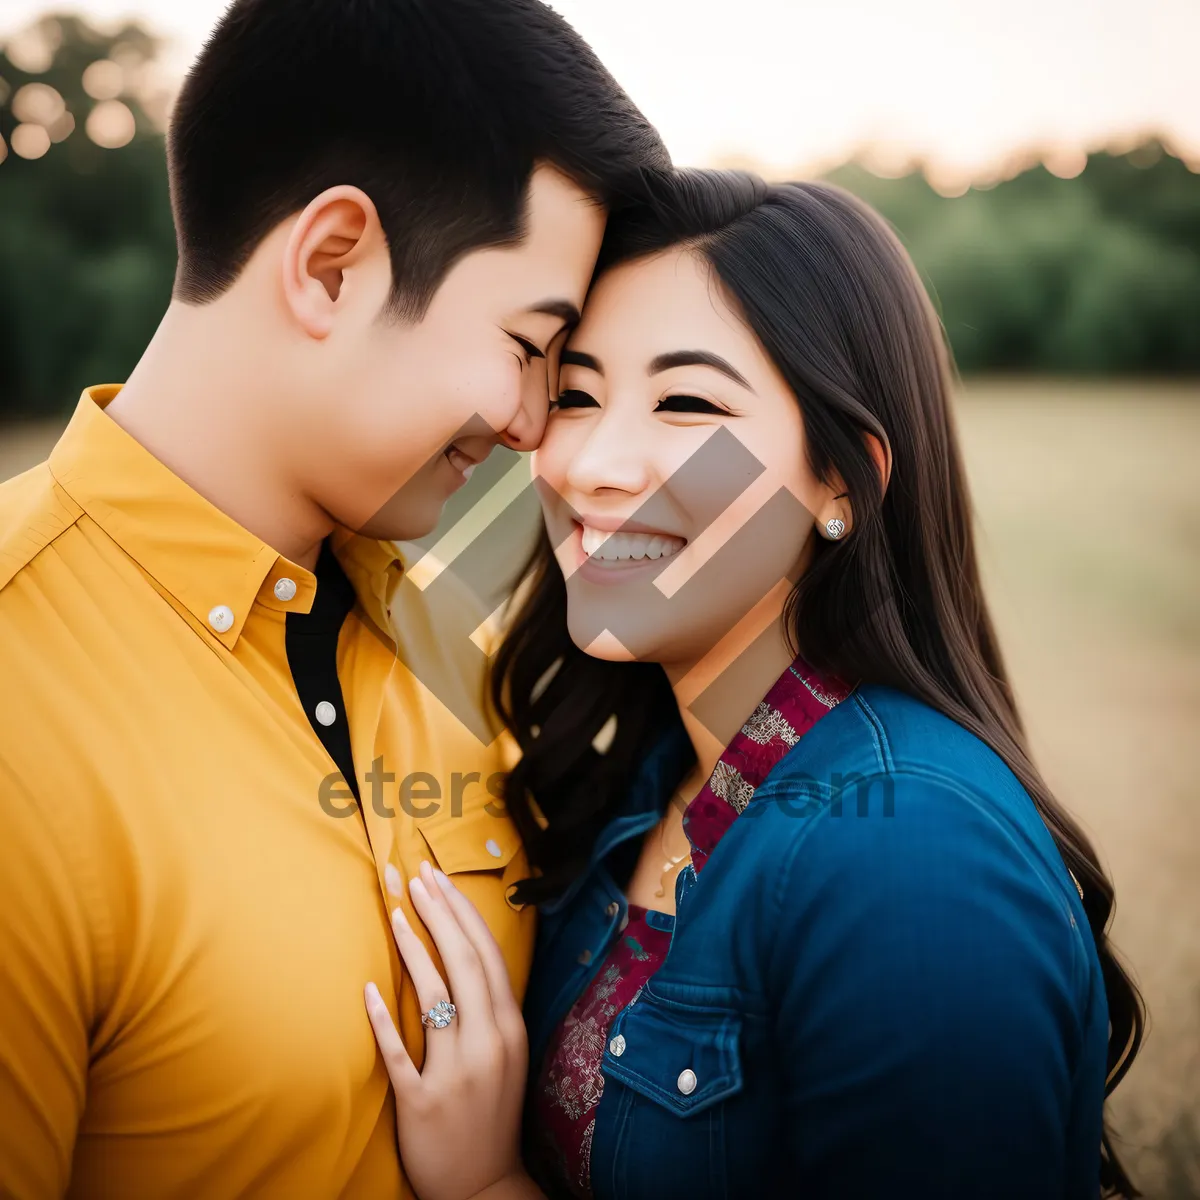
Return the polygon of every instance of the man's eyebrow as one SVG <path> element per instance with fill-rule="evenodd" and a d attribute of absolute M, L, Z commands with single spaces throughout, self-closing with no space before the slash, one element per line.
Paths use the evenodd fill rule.
<path fill-rule="evenodd" d="M 702 350 L 679 350 L 658 355 L 651 361 L 647 374 L 652 375 L 677 367 L 686 366 L 707 366 L 720 372 L 753 393 L 753 389 L 742 374 L 725 359 L 711 352 Z"/>
<path fill-rule="evenodd" d="M 594 371 L 603 376 L 603 369 L 598 359 L 587 353 L 573 349 L 565 348 L 562 352 L 560 359 L 561 366 L 572 365 L 580 366 Z"/>
<path fill-rule="evenodd" d="M 558 317 L 563 321 L 565 325 L 572 328 L 579 323 L 581 315 L 578 307 L 569 300 L 551 298 L 530 306 L 527 311 L 535 313 Z"/>

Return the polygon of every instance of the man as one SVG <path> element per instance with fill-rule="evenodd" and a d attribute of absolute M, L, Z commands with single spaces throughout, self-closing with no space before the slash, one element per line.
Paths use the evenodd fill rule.
<path fill-rule="evenodd" d="M 387 918 L 424 858 L 448 872 L 486 915 L 520 991 L 531 950 L 531 918 L 505 901 L 506 888 L 527 869 L 511 823 L 490 804 L 503 761 L 496 743 L 439 692 L 481 697 L 480 654 L 467 639 L 444 640 L 447 600 L 429 612 L 405 581 L 394 541 L 428 534 L 448 496 L 497 443 L 528 450 L 541 438 L 553 358 L 582 302 L 610 204 L 669 163 L 654 132 L 565 22 L 533 0 L 235 0 L 191 71 L 174 112 L 167 151 L 180 257 L 174 296 L 160 328 L 124 387 L 89 388 L 49 460 L 0 489 L 0 1194 L 18 1196 L 409 1196 L 396 1150 L 393 1105 L 361 999 L 364 982 L 378 980 L 419 1063 L 423 1042 L 417 1002 L 395 954 Z"/>

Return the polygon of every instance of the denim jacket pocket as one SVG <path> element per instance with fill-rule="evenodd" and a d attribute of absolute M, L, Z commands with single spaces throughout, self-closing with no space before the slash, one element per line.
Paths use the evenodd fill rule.
<path fill-rule="evenodd" d="M 655 995 L 648 984 L 634 1002 L 620 1013 L 611 1028 L 603 1059 L 604 1073 L 679 1117 L 685 1118 L 706 1110 L 743 1090 L 741 1050 L 742 1015 L 735 1010 L 686 1004 Z"/>

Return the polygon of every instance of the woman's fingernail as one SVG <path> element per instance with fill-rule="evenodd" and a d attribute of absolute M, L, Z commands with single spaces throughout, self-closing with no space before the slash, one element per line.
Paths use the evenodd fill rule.
<path fill-rule="evenodd" d="M 438 883 L 444 891 L 456 890 L 454 885 L 447 875 L 440 870 L 435 870 L 434 875 Z"/>
<path fill-rule="evenodd" d="M 435 879 L 433 869 L 431 865 L 428 861 L 422 861 L 419 868 L 422 879 L 431 887 L 434 883 Z"/>
<path fill-rule="evenodd" d="M 405 916 L 400 908 L 395 908 L 392 912 L 391 917 L 394 928 L 403 931 L 409 929 L 409 924 Z"/>
<path fill-rule="evenodd" d="M 409 884 L 410 892 L 414 897 L 426 895 L 425 886 L 422 880 L 418 877 L 414 877 Z"/>
<path fill-rule="evenodd" d="M 376 985 L 372 982 L 368 982 L 365 988 L 366 1000 L 369 1005 L 373 1005 L 382 1004 L 382 998 Z"/>

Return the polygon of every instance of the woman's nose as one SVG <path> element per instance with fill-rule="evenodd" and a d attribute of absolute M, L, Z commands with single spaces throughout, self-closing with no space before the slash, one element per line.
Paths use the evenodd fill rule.
<path fill-rule="evenodd" d="M 571 458 L 566 474 L 566 483 L 578 493 L 593 493 L 608 489 L 639 496 L 649 488 L 654 474 L 644 431 L 618 419 L 610 410 L 599 417 Z"/>

